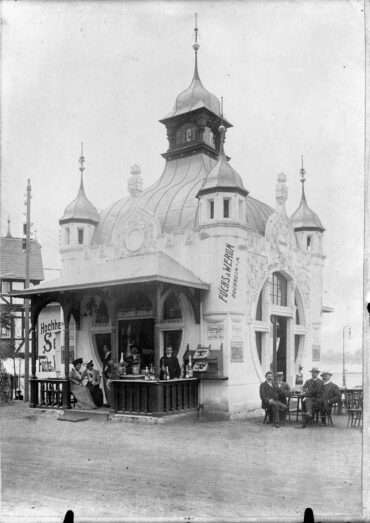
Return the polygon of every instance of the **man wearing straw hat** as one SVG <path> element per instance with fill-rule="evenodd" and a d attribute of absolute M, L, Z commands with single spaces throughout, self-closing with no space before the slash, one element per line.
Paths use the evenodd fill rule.
<path fill-rule="evenodd" d="M 325 411 L 330 412 L 333 405 L 341 402 L 341 392 L 338 386 L 331 381 L 332 373 L 326 371 L 321 372 L 321 376 L 323 380 L 323 389 L 321 399 L 322 397 L 323 408 Z"/>
<path fill-rule="evenodd" d="M 303 391 L 305 394 L 305 398 L 302 400 L 305 404 L 305 412 L 302 412 L 302 425 L 295 428 L 306 428 L 307 425 L 313 417 L 314 412 L 322 407 L 323 382 L 319 377 L 320 371 L 317 367 L 313 367 L 310 371 L 312 375 L 312 378 L 306 381 L 303 386 Z"/>

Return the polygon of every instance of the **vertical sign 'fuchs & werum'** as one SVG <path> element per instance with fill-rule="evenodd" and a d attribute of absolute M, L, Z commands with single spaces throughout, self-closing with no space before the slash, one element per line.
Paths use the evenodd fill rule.
<path fill-rule="evenodd" d="M 218 290 L 219 290 L 219 299 L 226 303 L 227 303 L 230 296 L 235 299 L 236 297 L 238 281 L 239 261 L 239 257 L 235 257 L 234 252 L 235 246 L 226 242 L 224 254 L 221 278 Z"/>

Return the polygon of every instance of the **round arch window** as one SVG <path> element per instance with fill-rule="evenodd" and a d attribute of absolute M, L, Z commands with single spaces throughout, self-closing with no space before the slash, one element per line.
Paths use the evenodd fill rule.
<path fill-rule="evenodd" d="M 181 308 L 179 300 L 175 293 L 171 293 L 166 299 L 163 308 L 163 319 L 172 321 L 175 320 L 182 320 L 182 315 Z"/>

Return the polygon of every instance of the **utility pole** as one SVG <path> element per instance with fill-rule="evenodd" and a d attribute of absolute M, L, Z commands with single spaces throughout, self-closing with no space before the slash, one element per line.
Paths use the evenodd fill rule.
<path fill-rule="evenodd" d="M 31 213 L 31 188 L 30 179 L 28 179 L 27 189 L 26 212 L 26 254 L 26 265 L 25 284 L 25 288 L 29 288 L 30 284 L 30 251 L 31 247 L 30 243 Z M 25 388 L 24 395 L 24 401 L 27 402 L 29 401 L 29 330 L 30 332 L 29 323 L 29 299 L 25 298 L 25 330 L 24 334 L 25 338 L 25 373 L 24 384 Z"/>
<path fill-rule="evenodd" d="M 345 387 L 346 387 L 345 367 L 345 333 L 346 329 L 348 329 L 348 333 L 349 339 L 351 336 L 351 328 L 349 325 L 345 325 L 343 328 L 343 356 L 342 375 L 342 386 Z"/>

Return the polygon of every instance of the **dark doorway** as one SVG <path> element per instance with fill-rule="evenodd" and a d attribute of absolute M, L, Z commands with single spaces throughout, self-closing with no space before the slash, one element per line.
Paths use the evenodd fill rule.
<path fill-rule="evenodd" d="M 111 334 L 109 333 L 98 333 L 96 334 L 95 335 L 96 345 L 101 362 L 103 363 L 103 362 L 105 355 L 103 348 L 105 344 L 111 351 Z"/>
<path fill-rule="evenodd" d="M 276 375 L 276 372 L 284 372 L 284 377 L 286 380 L 286 354 L 287 332 L 287 321 L 285 317 L 275 316 L 271 316 L 271 320 L 273 327 L 273 353 L 272 370 Z"/>
<path fill-rule="evenodd" d="M 118 329 L 119 341 L 119 352 L 118 356 L 119 361 L 123 352 L 124 357 L 130 352 L 130 348 L 134 345 L 138 347 L 141 358 L 141 362 L 143 367 L 154 364 L 154 318 L 142 318 L 144 319 L 126 320 L 119 321 Z"/>

